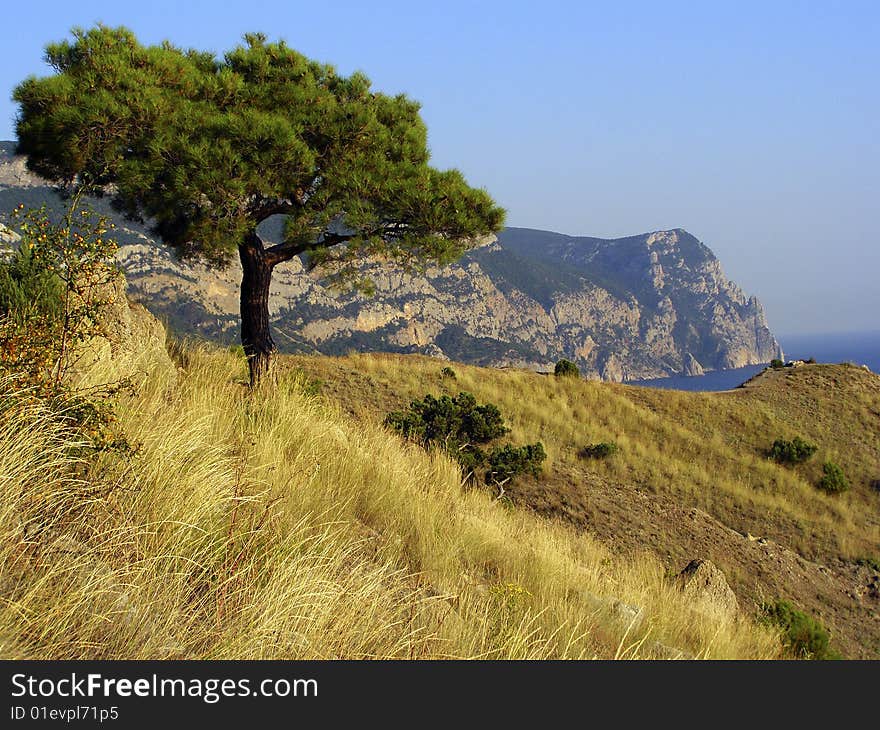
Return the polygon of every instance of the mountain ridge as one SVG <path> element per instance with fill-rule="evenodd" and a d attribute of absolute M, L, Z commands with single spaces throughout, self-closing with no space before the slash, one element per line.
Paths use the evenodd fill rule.
<path fill-rule="evenodd" d="M 413 275 L 376 260 L 365 260 L 362 272 L 376 284 L 376 296 L 336 291 L 300 258 L 276 269 L 269 303 L 279 349 L 288 353 L 318 352 L 330 355 L 373 350 L 424 354 L 490 366 L 550 370 L 560 357 L 575 361 L 587 377 L 621 381 L 740 367 L 765 362 L 782 354 L 758 300 L 727 279 L 710 248 L 682 228 L 611 239 L 583 237 L 524 228 L 507 228 L 496 237 L 485 238 L 459 261 L 444 267 L 429 267 L 423 275 Z M 232 345 L 238 339 L 238 261 L 224 271 L 213 271 L 197 263 L 181 262 L 154 238 L 148 227 L 122 220 L 104 200 L 92 200 L 93 207 L 117 219 L 120 261 L 128 277 L 131 296 L 165 319 L 173 330 Z M 14 154 L 14 143 L 0 143 L 0 213 L 17 205 L 61 204 L 47 182 L 27 171 L 25 158 Z M 280 239 L 281 223 L 269 220 L 259 231 L 268 242 Z"/>

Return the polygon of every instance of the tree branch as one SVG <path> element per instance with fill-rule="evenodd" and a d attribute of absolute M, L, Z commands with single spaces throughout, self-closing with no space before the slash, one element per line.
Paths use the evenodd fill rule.
<path fill-rule="evenodd" d="M 324 179 L 318 173 L 306 185 L 298 187 L 286 197 L 269 198 L 258 195 L 251 196 L 250 209 L 254 216 L 260 221 L 277 214 L 290 214 L 304 207 L 319 188 Z"/>
<path fill-rule="evenodd" d="M 277 264 L 288 260 L 315 247 L 331 247 L 348 241 L 355 237 L 355 235 L 333 234 L 325 232 L 317 242 L 306 244 L 302 243 L 286 242 L 274 245 L 265 250 L 265 255 L 269 263 L 273 266 Z"/>

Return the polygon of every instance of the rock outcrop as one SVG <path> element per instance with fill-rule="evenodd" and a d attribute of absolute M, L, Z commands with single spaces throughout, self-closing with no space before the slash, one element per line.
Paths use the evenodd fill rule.
<path fill-rule="evenodd" d="M 21 238 L 19 234 L 0 223 L 0 242 L 7 244 L 16 244 Z"/>
<path fill-rule="evenodd" d="M 166 348 L 166 329 L 143 305 L 129 300 L 126 292 L 127 286 L 123 277 L 108 285 L 107 304 L 100 309 L 102 335 L 94 337 L 85 346 L 76 368 L 84 380 L 97 383 L 107 382 L 114 379 L 127 378 L 136 382 L 148 373 L 161 369 L 171 376 L 175 374 L 176 368 Z"/>
<path fill-rule="evenodd" d="M 492 366 L 512 366 L 549 371 L 560 357 L 574 361 L 586 376 L 617 381 L 703 372 L 766 362 L 782 354 L 756 297 L 749 298 L 724 276 L 719 262 L 707 247 L 681 228 L 613 240 L 568 236 L 542 231 L 510 228 L 471 251 L 457 263 L 415 276 L 377 261 L 366 261 L 362 269 L 375 282 L 375 296 L 337 292 L 298 258 L 275 269 L 270 300 L 276 342 L 282 351 L 338 354 L 361 350 L 409 352 Z M 144 228 L 117 219 L 121 261 L 129 282 L 129 295 L 163 318 L 176 331 L 229 343 L 238 339 L 238 262 L 222 273 L 179 261 Z M 44 182 L 27 171 L 23 158 L 14 156 L 9 142 L 0 144 L 0 213 L 23 201 L 27 205 L 58 202 Z M 265 240 L 278 240 L 281 226 L 271 220 L 260 230 Z M 93 205 L 112 214 L 104 200 Z"/>
<path fill-rule="evenodd" d="M 731 619 L 735 618 L 739 612 L 739 606 L 737 598 L 727 581 L 723 572 L 710 561 L 697 559 L 690 562 L 676 578 L 679 587 L 696 608 L 707 611 L 721 614 Z"/>

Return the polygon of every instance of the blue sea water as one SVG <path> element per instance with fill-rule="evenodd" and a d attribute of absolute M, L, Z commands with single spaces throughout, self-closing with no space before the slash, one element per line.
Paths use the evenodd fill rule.
<path fill-rule="evenodd" d="M 867 332 L 797 335 L 781 336 L 779 339 L 787 361 L 798 359 L 807 360 L 812 357 L 819 363 L 833 363 L 850 362 L 860 365 L 867 365 L 874 373 L 880 373 L 880 331 Z M 629 384 L 668 389 L 692 391 L 717 391 L 735 388 L 762 370 L 764 365 L 755 365 L 742 368 L 711 372 L 701 376 L 676 376 L 651 380 L 629 381 Z"/>
<path fill-rule="evenodd" d="M 765 365 L 754 365 L 736 369 L 713 371 L 700 376 L 676 376 L 647 380 L 628 381 L 627 384 L 645 386 L 664 389 L 692 391 L 721 391 L 735 388 L 762 370 Z"/>
<path fill-rule="evenodd" d="M 792 335 L 779 338 L 787 360 L 815 358 L 817 362 L 830 363 L 852 362 L 858 365 L 867 365 L 874 373 L 880 373 L 880 331 L 854 333 L 837 333 L 821 335 Z"/>

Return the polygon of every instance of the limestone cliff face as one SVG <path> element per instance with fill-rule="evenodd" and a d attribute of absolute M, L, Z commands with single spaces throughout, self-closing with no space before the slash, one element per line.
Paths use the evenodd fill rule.
<path fill-rule="evenodd" d="M 276 268 L 270 302 L 278 347 L 283 351 L 339 354 L 354 350 L 415 352 L 480 364 L 549 370 L 562 357 L 575 361 L 588 376 L 618 381 L 764 363 L 781 354 L 757 299 L 748 297 L 725 277 L 713 252 L 681 228 L 613 240 L 567 236 L 513 227 L 482 243 L 457 263 L 415 277 L 374 260 L 363 264 L 377 288 L 373 297 L 335 291 L 297 259 Z M 129 295 L 166 319 L 174 329 L 232 343 L 238 338 L 238 265 L 222 273 L 179 262 L 143 228 L 119 220 L 120 259 L 129 282 Z M 18 204 L 56 203 L 50 189 L 24 169 L 23 159 L 12 156 L 11 149 L 0 144 L 0 211 Z M 270 222 L 260 231 L 264 238 L 277 241 L 279 227 Z M 94 205 L 109 212 L 103 200 Z"/>
<path fill-rule="evenodd" d="M 506 252 L 522 261 L 521 269 L 535 271 L 539 265 L 553 266 L 565 275 L 565 282 L 546 283 L 563 346 L 582 366 L 609 379 L 630 379 L 666 373 L 700 374 L 705 370 L 734 368 L 767 361 L 782 354 L 768 326 L 759 300 L 746 297 L 736 284 L 726 278 L 717 259 L 706 246 L 681 228 L 612 240 L 569 236 L 525 229 L 510 229 L 502 234 L 501 242 Z"/>

